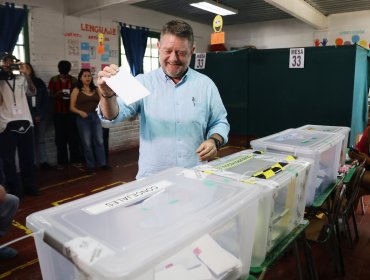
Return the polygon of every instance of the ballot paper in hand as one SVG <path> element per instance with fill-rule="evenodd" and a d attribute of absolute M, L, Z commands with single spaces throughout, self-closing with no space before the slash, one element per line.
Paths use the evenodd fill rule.
<path fill-rule="evenodd" d="M 121 66 L 118 73 L 111 77 L 105 77 L 103 78 L 109 87 L 124 101 L 126 105 L 130 105 L 130 104 L 139 100 L 149 95 L 151 93 L 147 89 L 128 72 Z"/>

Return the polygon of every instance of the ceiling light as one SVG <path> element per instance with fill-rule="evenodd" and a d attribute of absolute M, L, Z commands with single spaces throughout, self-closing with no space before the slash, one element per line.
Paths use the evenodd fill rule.
<path fill-rule="evenodd" d="M 238 12 L 238 10 L 234 9 L 216 2 L 212 1 L 204 0 L 205 1 L 195 3 L 191 3 L 190 5 L 207 11 L 223 16 L 237 14 Z"/>

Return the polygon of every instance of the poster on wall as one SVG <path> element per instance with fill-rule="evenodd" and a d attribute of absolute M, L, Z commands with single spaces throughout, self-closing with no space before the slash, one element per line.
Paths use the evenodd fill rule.
<path fill-rule="evenodd" d="M 66 60 L 69 60 L 72 64 L 72 68 L 70 74 L 76 77 L 81 68 L 89 68 L 95 78 L 98 71 L 104 68 L 104 66 L 112 64 L 118 64 L 118 59 L 119 51 L 118 47 L 119 33 L 118 26 L 112 22 L 104 23 L 97 21 L 95 22 L 90 19 L 77 18 L 73 17 L 68 17 L 65 22 L 65 31 L 64 33 L 66 49 Z"/>
<path fill-rule="evenodd" d="M 362 46 L 363 48 L 370 49 L 370 30 L 364 29 L 355 29 L 353 30 L 340 30 L 322 31 L 318 31 L 314 33 L 314 46 L 329 46 L 354 45 L 354 44 Z"/>

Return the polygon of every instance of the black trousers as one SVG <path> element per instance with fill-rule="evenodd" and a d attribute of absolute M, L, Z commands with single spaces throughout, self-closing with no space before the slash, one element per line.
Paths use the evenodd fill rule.
<path fill-rule="evenodd" d="M 79 163 L 83 162 L 82 149 L 78 131 L 77 128 L 75 115 L 71 113 L 54 113 L 55 141 L 57 149 L 57 158 L 58 164 L 65 165 L 69 163 Z"/>
<path fill-rule="evenodd" d="M 3 170 L 5 178 L 5 186 L 8 192 L 19 197 L 22 197 L 23 192 L 31 194 L 34 194 L 38 192 L 38 188 L 35 183 L 34 149 L 33 127 L 31 127 L 24 133 L 19 133 L 6 129 L 4 132 L 0 133 L 0 155 L 3 162 Z M 20 171 L 18 174 L 16 167 L 16 151 L 18 151 L 18 155 Z"/>

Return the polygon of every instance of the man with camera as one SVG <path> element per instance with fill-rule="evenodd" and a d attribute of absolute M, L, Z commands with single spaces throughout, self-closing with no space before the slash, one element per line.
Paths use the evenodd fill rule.
<path fill-rule="evenodd" d="M 32 119 L 26 97 L 36 95 L 36 89 L 29 76 L 25 74 L 25 67 L 16 57 L 9 53 L 0 53 L 0 150 L 0 156 L 3 160 L 5 180 L 5 187 L 9 193 L 21 197 L 24 189 L 25 194 L 38 195 L 38 189 L 35 184 L 34 171 L 34 160 L 33 125 Z M 18 151 L 20 174 L 17 173 L 16 164 L 16 151 Z"/>

